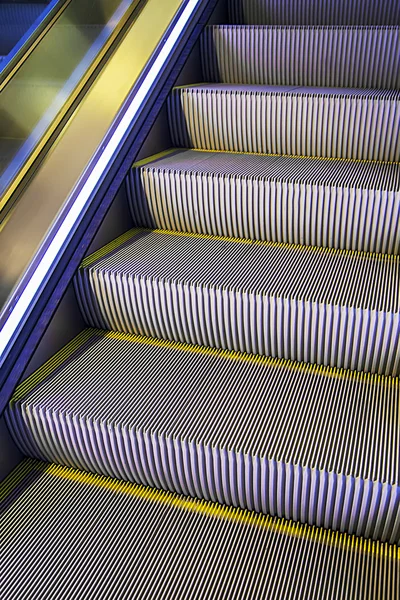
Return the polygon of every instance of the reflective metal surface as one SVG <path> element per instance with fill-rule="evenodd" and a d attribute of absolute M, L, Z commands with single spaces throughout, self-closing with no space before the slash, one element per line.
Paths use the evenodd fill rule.
<path fill-rule="evenodd" d="M 53 26 L 72 0 L 49 0 L 39 3 L 28 3 L 17 1 L 13 3 L 0 3 L 0 87 L 13 76 L 40 42 L 49 29 Z"/>
<path fill-rule="evenodd" d="M 49 232 L 49 228 L 79 180 L 88 163 L 112 124 L 115 116 L 133 85 L 143 70 L 174 15 L 181 4 L 181 0 L 166 0 L 162 4 L 157 0 L 148 0 L 135 19 L 133 24 L 77 109 L 73 114 L 30 182 L 3 222 L 0 234 L 0 301 L 4 308 L 10 294 Z M 3 311 L 3 319 L 9 314 Z"/>
<path fill-rule="evenodd" d="M 0 211 L 0 221 L 4 220 L 4 209 L 21 178 L 32 161 L 32 153 L 37 152 L 45 134 L 52 130 L 68 104 L 67 100 L 71 100 L 99 54 L 112 39 L 127 12 L 136 4 L 138 0 L 71 0 L 60 13 L 54 25 L 46 30 L 34 49 L 26 58 L 12 78 L 6 76 L 0 83 Z"/>

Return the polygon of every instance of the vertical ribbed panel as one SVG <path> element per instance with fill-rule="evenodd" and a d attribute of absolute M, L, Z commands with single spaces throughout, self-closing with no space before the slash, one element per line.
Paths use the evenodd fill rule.
<path fill-rule="evenodd" d="M 399 433 L 399 379 L 365 376 L 265 359 L 123 335 L 92 331 L 92 339 L 86 340 L 62 365 L 48 365 L 44 374 L 36 373 L 18 388 L 6 414 L 7 422 L 18 445 L 30 456 L 114 477 L 210 500 L 395 543 L 400 543 Z"/>
<path fill-rule="evenodd" d="M 400 3 L 396 0 L 263 0 L 228 0 L 231 22 L 235 24 L 266 25 L 400 25 Z"/>
<path fill-rule="evenodd" d="M 128 199 L 135 225 L 146 227 L 239 238 L 330 247 L 352 250 L 400 254 L 400 201 L 399 180 L 400 166 L 357 162 L 316 160 L 312 159 L 198 152 L 189 150 L 133 167 L 127 178 Z"/>
<path fill-rule="evenodd" d="M 367 160 L 400 161 L 400 93 L 395 91 L 335 90 L 320 88 L 275 88 L 266 86 L 210 85 L 174 89 L 168 100 L 169 122 L 174 146 L 203 149 L 303 156 L 313 156 Z"/>
<path fill-rule="evenodd" d="M 215 238 L 200 239 L 194 236 L 155 231 L 139 235 L 107 256 L 80 269 L 75 279 L 76 289 L 84 318 L 90 326 L 196 344 L 364 371 L 400 375 L 400 359 L 399 264 L 398 257 L 374 257 L 351 255 L 340 252 L 271 244 L 261 245 L 232 242 Z M 363 288 L 367 280 L 372 288 Z"/>
<path fill-rule="evenodd" d="M 247 84 L 290 85 L 363 88 L 400 89 L 400 28 L 390 27 L 373 28 L 337 27 L 241 27 L 220 25 L 206 28 L 201 38 L 202 61 L 205 81 Z"/>
<path fill-rule="evenodd" d="M 14 436 L 24 439 L 31 435 L 29 455 L 35 458 L 140 484 L 216 502 L 229 506 L 235 506 L 289 519 L 396 544 L 400 543 L 400 487 L 309 468 L 236 452 L 230 449 L 154 433 L 103 419 L 95 421 L 76 414 L 69 415 L 59 410 L 55 412 L 34 409 L 6 419 Z M 52 428 L 57 433 L 55 438 L 50 438 Z M 71 440 L 75 440 L 76 448 L 71 447 Z"/>

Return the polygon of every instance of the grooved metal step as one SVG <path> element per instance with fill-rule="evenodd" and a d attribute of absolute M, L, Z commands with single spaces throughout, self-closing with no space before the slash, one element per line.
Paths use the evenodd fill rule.
<path fill-rule="evenodd" d="M 186 150 L 172 150 L 134 164 L 127 180 L 128 199 L 134 222 L 137 226 L 267 241 L 330 247 L 352 250 L 400 254 L 400 165 L 371 162 L 315 159 Z"/>
<path fill-rule="evenodd" d="M 205 236 L 155 230 L 132 230 L 85 260 L 74 280 L 83 315 L 91 326 L 192 343 L 345 368 L 396 375 L 400 373 L 400 256 L 379 255 Z"/>
<path fill-rule="evenodd" d="M 194 496 L 398 544 L 400 539 L 399 379 L 353 373 L 151 339 L 95 330 L 86 330 L 39 370 L 17 388 L 6 414 L 7 422 L 16 442 L 28 456 Z"/>
<path fill-rule="evenodd" d="M 400 5 L 398 0 L 382 0 L 378 2 L 373 0 L 245 0 L 228 0 L 231 22 L 239 24 L 280 25 L 400 25 Z"/>
<path fill-rule="evenodd" d="M 205 29 L 201 38 L 201 51 L 204 77 L 205 81 L 228 83 L 277 85 L 288 85 L 396 89 L 400 89 L 400 27 L 312 27 L 290 26 L 283 27 L 216 25 Z"/>
<path fill-rule="evenodd" d="M 249 152 L 284 155 L 311 156 L 400 162 L 400 92 L 391 90 L 373 90 L 342 88 L 316 88 L 310 87 L 225 84 L 200 84 L 196 86 L 175 88 L 168 100 L 169 122 L 173 146 L 211 150 Z"/>
<path fill-rule="evenodd" d="M 5 510 L 0 521 L 3 533 L 2 584 L 3 598 L 106 598 L 198 599 L 205 598 L 233 600 L 246 598 L 300 600 L 347 598 L 362 600 L 396 599 L 399 575 L 399 551 L 396 547 L 291 523 L 152 490 L 34 461 L 27 461 L 10 476 L 4 487 Z"/>

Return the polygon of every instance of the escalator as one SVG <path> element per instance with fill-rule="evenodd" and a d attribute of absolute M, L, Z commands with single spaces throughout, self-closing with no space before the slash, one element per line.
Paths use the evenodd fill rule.
<path fill-rule="evenodd" d="M 13 443 L 25 457 L 2 483 L 3 598 L 110 598 L 331 598 L 400 599 L 400 228 L 400 5 L 394 0 L 355 2 L 229 0 L 219 3 L 169 95 L 74 278 L 65 300 L 70 316 L 63 344 L 50 327 L 4 413 Z"/>

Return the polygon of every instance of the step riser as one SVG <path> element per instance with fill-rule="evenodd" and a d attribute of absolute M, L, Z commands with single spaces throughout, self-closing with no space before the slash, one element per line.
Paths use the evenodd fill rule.
<path fill-rule="evenodd" d="M 400 89 L 399 57 L 400 53 L 400 30 L 395 28 L 366 29 L 340 28 L 325 29 L 321 28 L 244 28 L 223 26 L 206 29 L 201 39 L 203 72 L 205 81 L 229 83 L 364 88 Z"/>
<path fill-rule="evenodd" d="M 135 276 L 96 269 L 81 269 L 75 279 L 75 285 L 82 312 L 87 323 L 94 327 L 195 344 L 342 368 L 396 376 L 400 374 L 400 314 L 348 308 L 258 295 L 247 292 L 238 292 L 188 283 L 178 283 L 157 278 Z"/>
<path fill-rule="evenodd" d="M 226 504 L 246 507 L 263 512 L 398 542 L 400 538 L 400 489 L 398 483 L 398 418 L 399 380 L 345 373 L 330 369 L 305 367 L 284 361 L 266 359 L 96 330 L 86 330 L 18 387 L 8 409 L 7 421 L 16 441 L 26 454 L 70 466 Z"/>
<path fill-rule="evenodd" d="M 16 439 L 30 441 L 20 446 L 31 457 L 166 490 L 295 520 L 393 543 L 398 541 L 400 534 L 400 488 L 392 486 L 283 463 L 174 438 L 167 438 L 107 422 L 97 423 L 82 420 L 60 413 L 40 412 L 21 413 L 16 417 L 16 409 L 7 411 L 7 423 Z"/>
<path fill-rule="evenodd" d="M 270 154 L 390 161 L 400 162 L 400 101 L 388 99 L 364 98 L 349 96 L 326 96 L 306 94 L 287 94 L 226 90 L 205 91 L 194 88 L 174 89 L 168 103 L 170 129 L 174 146 L 209 150 L 247 152 Z"/>
<path fill-rule="evenodd" d="M 129 204 L 135 225 L 145 227 L 229 237 L 328 247 L 351 250 L 396 254 L 400 254 L 400 193 L 391 192 L 282 181 L 270 181 L 263 179 L 206 173 L 202 174 L 185 171 L 150 168 L 135 168 L 130 172 L 127 182 Z"/>
<path fill-rule="evenodd" d="M 229 0 L 230 19 L 231 23 L 244 24 L 275 25 L 394 25 L 400 24 L 400 8 L 398 0 L 383 0 L 379 2 L 374 0 L 246 0 Z"/>

